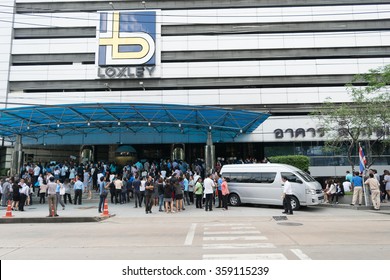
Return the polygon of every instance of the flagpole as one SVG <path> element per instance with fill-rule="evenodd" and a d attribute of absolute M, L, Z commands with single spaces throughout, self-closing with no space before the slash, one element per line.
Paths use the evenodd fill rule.
<path fill-rule="evenodd" d="M 365 182 L 364 179 L 364 174 L 365 172 L 366 174 L 366 170 L 365 168 L 364 173 L 360 173 L 363 175 L 361 175 L 362 177 L 363 186 L 362 186 L 364 198 L 365 200 L 365 205 L 368 206 L 369 206 L 368 201 L 369 201 L 367 196 L 366 185 L 364 182 Z"/>
<path fill-rule="evenodd" d="M 365 201 L 365 205 L 368 206 L 369 206 L 368 202 L 367 191 L 364 179 L 364 175 L 366 172 L 366 161 L 363 150 L 359 141 L 359 166 L 362 179 L 362 189 Z"/>

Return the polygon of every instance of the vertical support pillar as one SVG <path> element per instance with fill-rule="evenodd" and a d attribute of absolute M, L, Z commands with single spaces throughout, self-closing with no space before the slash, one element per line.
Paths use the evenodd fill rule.
<path fill-rule="evenodd" d="M 22 137 L 21 135 L 17 135 L 13 153 L 12 155 L 11 164 L 11 168 L 10 172 L 11 176 L 15 176 L 18 175 L 21 169 L 21 167 L 23 163 L 23 159 L 22 142 Z"/>
<path fill-rule="evenodd" d="M 205 147 L 205 162 L 206 170 L 205 174 L 207 177 L 207 174 L 212 172 L 214 170 L 215 164 L 215 147 L 213 144 L 211 131 L 208 131 L 207 140 Z"/>

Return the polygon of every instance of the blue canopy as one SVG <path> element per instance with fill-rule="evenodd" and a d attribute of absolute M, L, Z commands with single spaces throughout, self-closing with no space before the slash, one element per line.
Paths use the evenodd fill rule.
<path fill-rule="evenodd" d="M 213 137 L 220 139 L 231 139 L 241 134 L 251 133 L 270 116 L 265 113 L 226 109 L 216 107 L 161 104 L 103 103 L 86 104 L 44 105 L 13 108 L 0 110 L 0 136 L 7 140 L 13 141 L 16 135 L 22 135 L 23 142 L 42 143 L 51 138 L 51 143 L 56 144 L 59 139 L 79 139 L 76 136 L 85 136 L 72 144 L 81 144 L 96 143 L 96 137 L 104 137 L 109 138 L 110 135 L 123 135 L 127 134 L 136 135 L 174 135 L 181 134 L 189 136 L 199 134 L 205 135 L 209 131 L 213 132 Z M 107 139 L 106 144 L 117 143 L 117 140 Z M 154 141 L 144 141 L 150 143 L 157 143 L 161 142 L 157 137 Z"/>

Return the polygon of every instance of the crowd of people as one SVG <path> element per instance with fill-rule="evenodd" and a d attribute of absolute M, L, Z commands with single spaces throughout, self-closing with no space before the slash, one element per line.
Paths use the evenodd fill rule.
<path fill-rule="evenodd" d="M 160 162 L 140 161 L 120 167 L 114 162 L 108 164 L 104 162 L 77 164 L 73 162 L 43 164 L 37 163 L 25 163 L 20 172 L 19 176 L 2 179 L 0 188 L 2 196 L 2 206 L 6 206 L 8 201 L 11 201 L 13 211 L 24 211 L 24 206 L 33 204 L 33 197 L 38 196 L 37 203 L 42 204 L 48 203 L 49 217 L 58 216 L 57 209 L 60 205 L 64 211 L 67 203 L 81 205 L 83 199 L 92 199 L 93 192 L 98 192 L 99 196 L 98 212 L 102 212 L 105 198 L 114 204 L 127 204 L 133 200 L 134 208 L 145 207 L 145 214 L 152 213 L 153 206 L 158 207 L 158 211 L 169 213 L 184 211 L 186 205 L 196 204 L 196 208 L 212 211 L 212 207 L 215 203 L 217 208 L 228 209 L 228 190 L 227 183 L 217 172 L 206 174 L 203 162 L 199 161 L 190 165 L 184 161 L 161 160 Z M 219 161 L 214 169 L 219 170 L 222 165 Z"/>
<path fill-rule="evenodd" d="M 152 213 L 152 207 L 158 207 L 158 211 L 169 213 L 184 211 L 186 205 L 195 204 L 196 208 L 212 212 L 214 204 L 217 208 L 228 209 L 228 199 L 229 191 L 226 180 L 218 174 L 224 162 L 218 160 L 213 173 L 206 172 L 204 163 L 200 160 L 190 164 L 184 161 L 172 161 L 168 159 L 157 162 L 145 160 L 119 167 L 115 162 L 109 163 L 101 162 L 82 164 L 71 162 L 58 163 L 52 162 L 47 164 L 35 163 L 25 163 L 17 177 L 3 178 L 0 182 L 0 197 L 2 206 L 6 207 L 10 200 L 13 211 L 25 211 L 25 206 L 32 205 L 34 196 L 38 197 L 35 203 L 44 204 L 48 203 L 49 217 L 58 216 L 57 210 L 60 205 L 64 211 L 67 203 L 81 205 L 84 197 L 91 200 L 94 192 L 99 194 L 98 212 L 102 212 L 105 198 L 113 204 L 128 204 L 132 200 L 135 208 L 144 207 L 146 214 Z M 339 198 L 345 195 L 345 192 L 353 191 L 351 205 L 357 204 L 362 205 L 363 195 L 363 186 L 367 184 L 374 209 L 379 210 L 381 204 L 390 201 L 390 173 L 387 169 L 380 176 L 375 169 L 370 169 L 367 177 L 363 180 L 358 171 L 351 174 L 348 170 L 345 179 L 342 183 L 336 179 L 329 179 L 325 181 L 324 191 L 325 203 L 339 203 Z M 252 163 L 257 161 L 251 159 L 237 161 L 240 163 Z M 292 210 L 285 207 L 285 212 L 292 215 Z"/>
<path fill-rule="evenodd" d="M 360 173 L 356 171 L 351 173 L 347 170 L 344 182 L 341 183 L 337 180 L 329 179 L 325 181 L 325 186 L 324 193 L 325 203 L 333 203 L 338 204 L 338 199 L 346 194 L 345 192 L 353 191 L 352 201 L 349 205 L 354 206 L 358 203 L 360 207 L 363 202 L 363 188 L 366 184 L 374 209 L 376 210 L 380 210 L 381 203 L 385 203 L 390 202 L 390 173 L 388 170 L 384 170 L 383 175 L 379 175 L 376 169 L 369 169 L 366 178 L 362 177 Z"/>

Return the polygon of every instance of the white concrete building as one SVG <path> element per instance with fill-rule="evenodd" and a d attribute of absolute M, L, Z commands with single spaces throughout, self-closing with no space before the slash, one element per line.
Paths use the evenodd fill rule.
<path fill-rule="evenodd" d="M 211 106 L 260 112 L 268 112 L 272 115 L 253 132 L 216 143 L 216 157 L 261 157 L 285 154 L 303 154 L 312 157 L 312 174 L 317 175 L 344 175 L 347 163 L 344 157 L 325 154 L 321 149 L 326 136 L 322 134 L 318 125 L 308 114 L 329 97 L 335 102 L 350 102 L 345 86 L 355 75 L 390 63 L 390 1 L 354 0 L 323 1 L 307 0 L 282 1 L 266 0 L 230 1 L 177 0 L 173 1 L 39 0 L 3 0 L 0 4 L 0 97 L 2 108 L 12 108 L 21 106 L 98 103 L 136 103 Z M 108 145 L 124 143 L 138 145 L 145 143 L 144 136 L 128 135 L 122 131 L 119 137 L 105 137 L 105 141 L 96 138 L 82 142 L 78 137 L 45 139 L 52 145 Z M 193 159 L 197 153 L 188 150 L 200 151 L 206 141 L 188 137 L 183 143 L 187 145 L 186 155 Z M 44 141 L 23 139 L 24 144 L 42 145 Z M 161 138 L 155 137 L 149 144 L 161 144 Z M 390 164 L 386 154 L 381 160 L 382 165 Z M 178 143 L 174 139 L 168 138 L 163 143 Z M 137 146 L 142 151 L 146 146 Z"/>

